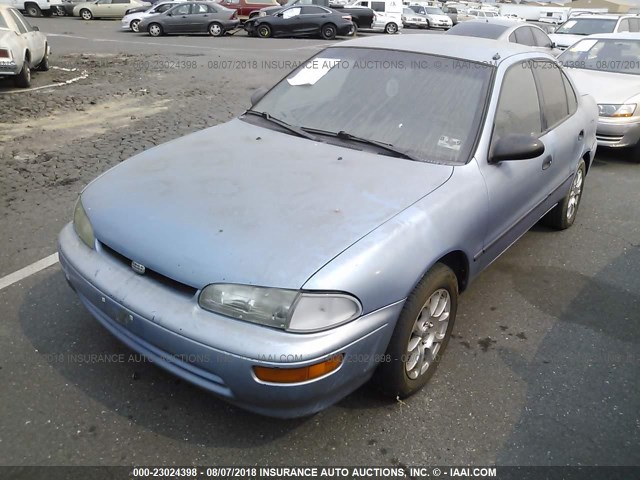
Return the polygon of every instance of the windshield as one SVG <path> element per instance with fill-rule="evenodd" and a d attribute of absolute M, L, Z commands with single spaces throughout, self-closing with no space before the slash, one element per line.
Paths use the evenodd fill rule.
<path fill-rule="evenodd" d="M 444 15 L 444 13 L 440 8 L 434 7 L 426 7 L 426 10 L 427 14 L 436 15 Z"/>
<path fill-rule="evenodd" d="M 461 60 L 407 52 L 361 48 L 336 48 L 327 49 L 297 69 L 277 85 L 252 108 L 295 126 L 327 132 L 345 132 L 354 136 L 391 145 L 423 161 L 464 165 L 468 160 L 478 132 L 492 76 L 493 66 Z M 409 92 L 430 92 L 417 97 Z"/>
<path fill-rule="evenodd" d="M 602 33 L 609 33 L 613 32 L 616 24 L 616 19 L 597 19 L 573 19 L 566 22 L 557 29 L 554 33 L 561 34 L 588 35 Z"/>
<path fill-rule="evenodd" d="M 601 40 L 591 39 L 585 39 L 575 44 L 567 50 L 559 57 L 559 61 L 566 67 L 630 74 L 640 75 L 640 40 L 624 39 L 606 39 Z"/>

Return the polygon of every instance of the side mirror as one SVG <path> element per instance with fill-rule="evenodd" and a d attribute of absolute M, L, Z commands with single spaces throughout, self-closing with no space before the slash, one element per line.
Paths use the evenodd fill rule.
<path fill-rule="evenodd" d="M 268 91 L 268 88 L 264 87 L 259 87 L 259 88 L 255 90 L 251 96 L 251 105 L 252 107 L 261 100 Z"/>
<path fill-rule="evenodd" d="M 540 156 L 546 151 L 543 142 L 531 135 L 519 134 L 508 134 L 503 137 L 499 138 L 492 146 L 489 158 L 489 163 L 495 164 L 504 161 L 510 161 L 532 159 Z"/>
<path fill-rule="evenodd" d="M 276 17 L 283 17 L 283 13 L 282 12 L 278 12 L 277 14 L 276 12 Z"/>
<path fill-rule="evenodd" d="M 167 12 L 166 15 L 167 16 L 171 17 L 172 16 L 174 15 L 170 12 Z"/>
<path fill-rule="evenodd" d="M 34 27 L 33 25 L 32 30 L 37 32 L 39 31 L 39 27 L 35 26 Z"/>
<path fill-rule="evenodd" d="M 553 49 L 557 48 L 557 46 L 555 42 L 551 42 L 549 46 L 549 48 Z"/>

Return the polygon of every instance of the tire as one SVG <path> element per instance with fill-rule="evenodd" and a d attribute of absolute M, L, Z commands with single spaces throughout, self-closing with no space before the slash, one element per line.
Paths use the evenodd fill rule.
<path fill-rule="evenodd" d="M 208 27 L 208 31 L 211 36 L 216 37 L 220 37 L 224 35 L 225 34 L 225 30 L 223 26 L 218 22 L 212 22 Z"/>
<path fill-rule="evenodd" d="M 326 24 L 321 27 L 321 35 L 323 39 L 327 40 L 331 40 L 335 39 L 337 29 L 335 25 L 331 24 Z"/>
<path fill-rule="evenodd" d="M 93 19 L 93 15 L 91 11 L 87 9 L 81 9 L 79 13 L 80 17 L 85 20 L 91 20 Z"/>
<path fill-rule="evenodd" d="M 635 163 L 640 163 L 640 140 L 632 149 L 632 161 L 637 162 Z"/>
<path fill-rule="evenodd" d="M 543 218 L 543 223 L 558 230 L 563 230 L 572 226 L 576 218 L 583 191 L 586 172 L 586 163 L 581 159 L 578 165 L 576 172 L 573 177 L 570 189 L 566 196 Z"/>
<path fill-rule="evenodd" d="M 391 22 L 387 24 L 386 24 L 384 32 L 388 34 L 393 34 L 397 33 L 398 29 L 398 27 L 395 23 Z"/>
<path fill-rule="evenodd" d="M 383 393 L 393 398 L 405 398 L 420 390 L 433 375 L 450 339 L 457 311 L 458 295 L 458 282 L 455 274 L 448 266 L 438 262 L 427 273 L 409 295 L 399 316 L 385 355 L 389 359 L 379 364 L 373 379 Z"/>
<path fill-rule="evenodd" d="M 268 24 L 264 23 L 259 25 L 256 29 L 256 33 L 258 37 L 265 38 L 270 38 L 272 35 L 272 30 L 271 28 Z"/>
<path fill-rule="evenodd" d="M 43 14 L 41 10 L 37 4 L 28 4 L 25 9 L 28 15 L 28 16 L 35 17 L 41 17 Z"/>
<path fill-rule="evenodd" d="M 18 75 L 14 78 L 14 82 L 17 87 L 22 88 L 29 88 L 31 84 L 31 70 L 29 65 L 29 61 L 26 57 L 22 69 Z"/>
<path fill-rule="evenodd" d="M 353 23 L 353 27 L 352 36 L 356 37 L 359 27 L 359 26 L 357 22 L 351 22 Z"/>
<path fill-rule="evenodd" d="M 129 26 L 132 32 L 139 33 L 139 29 L 138 25 L 139 25 L 140 21 L 139 19 L 135 19 L 131 21 Z"/>
<path fill-rule="evenodd" d="M 49 70 L 50 66 L 49 67 L 48 46 L 49 45 L 45 45 L 45 53 L 41 61 L 36 68 L 39 71 L 45 72 Z"/>
<path fill-rule="evenodd" d="M 153 37 L 157 37 L 162 36 L 163 32 L 162 26 L 160 24 L 156 23 L 151 23 L 148 27 L 147 31 L 148 31 L 149 35 Z"/>

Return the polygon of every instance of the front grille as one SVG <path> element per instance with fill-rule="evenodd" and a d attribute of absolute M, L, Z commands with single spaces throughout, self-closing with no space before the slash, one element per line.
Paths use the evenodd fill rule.
<path fill-rule="evenodd" d="M 602 141 L 617 142 L 622 140 L 623 136 L 624 135 L 612 135 L 596 134 L 596 139 Z"/>
<path fill-rule="evenodd" d="M 144 276 L 162 285 L 186 296 L 194 296 L 198 290 L 191 286 L 178 281 L 147 268 L 144 274 Z M 104 243 L 100 242 L 103 252 L 113 259 L 124 265 L 128 268 L 131 268 L 132 261 L 133 260 L 118 252 Z"/>

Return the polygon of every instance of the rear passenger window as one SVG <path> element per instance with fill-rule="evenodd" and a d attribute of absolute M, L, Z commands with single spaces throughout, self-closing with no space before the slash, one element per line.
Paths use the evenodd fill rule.
<path fill-rule="evenodd" d="M 520 63 L 509 68 L 503 80 L 494 125 L 494 139 L 509 134 L 527 134 L 537 136 L 541 133 L 541 116 L 538 96 L 531 66 L 527 63 Z"/>
<path fill-rule="evenodd" d="M 567 97 L 565 84 L 559 67 L 551 62 L 539 61 L 534 62 L 534 70 L 538 79 L 542 97 L 543 114 L 546 121 L 546 128 L 551 128 L 564 120 L 569 114 Z"/>
<path fill-rule="evenodd" d="M 529 46 L 535 46 L 535 43 L 532 31 L 529 27 L 522 27 L 515 30 L 515 32 L 517 43 Z"/>
<path fill-rule="evenodd" d="M 632 32 L 636 33 L 640 32 L 640 18 L 631 18 L 626 20 L 629 22 L 629 31 Z"/>
<path fill-rule="evenodd" d="M 306 6 L 302 7 L 302 14 L 323 14 L 328 13 L 323 9 L 322 8 L 315 6 Z"/>

